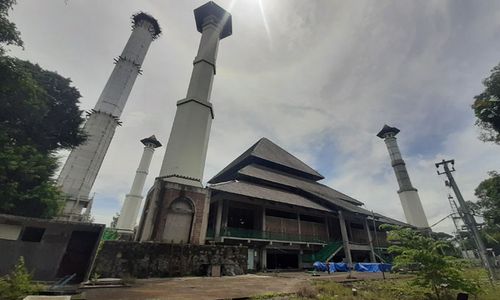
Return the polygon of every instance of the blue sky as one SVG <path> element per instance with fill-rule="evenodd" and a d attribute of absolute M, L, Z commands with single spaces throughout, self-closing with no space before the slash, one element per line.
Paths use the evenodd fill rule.
<path fill-rule="evenodd" d="M 449 214 L 447 190 L 435 172 L 434 163 L 444 158 L 456 158 L 456 177 L 466 199 L 474 199 L 473 191 L 489 170 L 500 169 L 499 146 L 483 143 L 477 139 L 478 133 L 470 106 L 474 96 L 482 91 L 481 81 L 500 60 L 500 3 L 496 1 L 329 1 L 284 0 L 260 1 L 242 0 L 216 1 L 232 12 L 234 34 L 221 42 L 212 99 L 215 115 L 211 133 L 205 175 L 205 181 L 264 135 L 326 175 L 325 183 L 364 202 L 367 208 L 404 220 L 396 190 L 397 185 L 383 141 L 375 136 L 385 123 L 402 129 L 398 140 L 413 182 L 419 192 L 430 224 Z M 141 138 L 155 134 L 163 144 L 167 142 L 175 110 L 175 102 L 184 97 L 200 36 L 195 27 L 192 10 L 205 1 L 93 1 L 87 0 L 47 1 L 25 0 L 16 5 L 12 15 L 22 34 L 26 50 L 12 48 L 11 55 L 31 60 L 72 79 L 74 84 L 82 92 L 81 107 L 86 110 L 93 107 L 113 67 L 113 58 L 119 55 L 130 33 L 130 16 L 137 11 L 146 11 L 156 17 L 164 30 L 163 35 L 152 44 L 143 66 L 144 74 L 137 80 L 122 116 L 123 126 L 118 128 L 94 187 L 95 201 L 93 214 L 98 222 L 109 223 L 129 189 L 142 151 Z M 165 148 L 160 147 L 155 154 L 146 187 L 150 187 L 159 170 Z M 451 220 L 437 225 L 436 230 L 451 230 Z M 61 162 L 68 153 L 61 153 Z"/>

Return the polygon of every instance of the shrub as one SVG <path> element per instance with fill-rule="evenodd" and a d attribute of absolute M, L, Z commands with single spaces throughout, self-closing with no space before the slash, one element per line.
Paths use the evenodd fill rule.
<path fill-rule="evenodd" d="M 6 300 L 17 300 L 22 299 L 26 296 L 32 294 L 37 294 L 42 288 L 42 286 L 33 282 L 31 274 L 27 270 L 25 266 L 24 258 L 20 256 L 19 260 L 14 269 L 10 274 L 0 278 L 0 298 Z"/>
<path fill-rule="evenodd" d="M 416 276 L 412 283 L 417 286 L 431 289 L 437 299 L 441 299 L 451 293 L 457 291 L 462 291 L 476 295 L 481 290 L 478 282 L 465 277 L 463 273 L 467 266 L 465 262 L 454 257 L 445 255 L 444 249 L 450 246 L 448 242 L 434 239 L 423 235 L 418 231 L 408 228 L 393 228 L 389 231 L 388 240 L 393 243 L 389 248 L 389 252 L 395 255 L 394 264 L 394 269 L 409 269 L 410 265 Z"/>

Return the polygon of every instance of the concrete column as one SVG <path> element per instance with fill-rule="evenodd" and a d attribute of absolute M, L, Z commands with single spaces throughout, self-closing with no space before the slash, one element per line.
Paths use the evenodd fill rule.
<path fill-rule="evenodd" d="M 62 169 L 58 179 L 58 184 L 67 197 L 63 214 L 59 219 L 68 220 L 81 220 L 81 213 L 83 208 L 87 207 L 90 193 L 114 134 L 116 127 L 121 124 L 119 120 L 133 86 L 137 77 L 141 72 L 141 66 L 151 43 L 161 32 L 158 22 L 152 17 L 144 13 L 138 13 L 132 17 L 132 33 L 120 56 L 115 59 L 115 66 L 94 108 L 88 114 L 88 118 L 83 129 L 88 136 L 87 141 L 71 151 Z"/>
<path fill-rule="evenodd" d="M 227 228 L 228 224 L 228 217 L 229 201 L 227 200 L 222 200 L 224 201 L 223 206 L 222 223 L 222 228 Z"/>
<path fill-rule="evenodd" d="M 193 70 L 187 93 L 186 98 L 177 102 L 177 109 L 162 165 L 159 177 L 164 177 L 167 181 L 199 187 L 202 187 L 202 182 L 211 125 L 214 116 L 210 98 L 213 81 L 216 70 L 216 63 L 219 41 L 230 35 L 232 30 L 231 15 L 213 2 L 209 2 L 194 11 L 198 31 L 202 33 L 198 51 L 193 63 Z"/>
<path fill-rule="evenodd" d="M 302 232 L 301 231 L 301 224 L 300 213 L 297 214 L 298 228 L 298 232 L 299 236 L 300 236 Z"/>
<path fill-rule="evenodd" d="M 161 144 L 154 135 L 153 136 L 140 140 L 144 145 L 143 153 L 131 188 L 129 194 L 127 194 L 123 204 L 117 224 L 117 230 L 124 234 L 132 234 L 143 198 L 142 193 L 147 176 L 149 168 L 155 149 L 156 148 L 161 146 Z"/>
<path fill-rule="evenodd" d="M 215 228 L 215 238 L 221 237 L 220 236 L 220 234 L 222 222 L 223 201 L 224 200 L 218 200 L 217 205 L 216 221 Z"/>
<path fill-rule="evenodd" d="M 397 143 L 396 135 L 401 131 L 397 128 L 385 125 L 381 131 L 376 135 L 380 138 L 383 139 L 386 144 L 389 154 L 391 160 L 391 164 L 394 170 L 399 187 L 398 193 L 406 219 L 408 223 L 420 228 L 429 228 L 428 222 L 419 197 L 417 189 L 413 187 L 403 159 Z"/>
<path fill-rule="evenodd" d="M 262 206 L 262 231 L 265 232 L 266 230 L 266 210 L 265 206 Z"/>
<path fill-rule="evenodd" d="M 346 222 L 343 215 L 342 211 L 339 210 L 338 212 L 342 238 L 343 242 L 344 250 L 347 260 L 348 260 L 349 267 L 350 269 L 353 265 L 350 247 L 348 235 L 347 233 Z"/>
<path fill-rule="evenodd" d="M 328 218 L 329 217 L 325 216 L 325 221 L 326 231 L 328 242 L 330 239 L 329 226 L 328 222 Z"/>
<path fill-rule="evenodd" d="M 261 250 L 261 270 L 266 270 L 267 268 L 267 251 L 265 247 L 265 245 Z"/>
<path fill-rule="evenodd" d="M 377 262 L 374 248 L 373 241 L 369 226 L 367 219 L 366 217 L 364 220 L 364 227 L 366 228 L 367 234 L 368 239 L 370 248 L 370 258 L 373 263 Z"/>

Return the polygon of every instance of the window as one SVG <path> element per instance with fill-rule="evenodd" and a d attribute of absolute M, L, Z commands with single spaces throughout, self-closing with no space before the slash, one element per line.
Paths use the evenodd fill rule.
<path fill-rule="evenodd" d="M 42 238 L 45 231 L 45 228 L 33 227 L 25 227 L 23 232 L 21 238 L 22 241 L 31 242 L 40 242 Z"/>
<path fill-rule="evenodd" d="M 23 226 L 18 225 L 2 224 L 0 224 L 0 239 L 11 240 L 17 240 L 21 231 L 22 227 Z"/>

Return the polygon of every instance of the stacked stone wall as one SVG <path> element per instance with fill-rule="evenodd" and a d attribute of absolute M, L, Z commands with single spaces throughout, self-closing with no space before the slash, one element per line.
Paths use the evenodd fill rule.
<path fill-rule="evenodd" d="M 186 276 L 205 276 L 210 275 L 211 266 L 221 265 L 221 275 L 240 275 L 246 273 L 248 252 L 247 247 L 239 246 L 172 244 L 153 242 L 105 241 L 95 261 L 95 272 L 101 277 L 130 277 L 140 278 Z"/>

